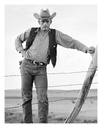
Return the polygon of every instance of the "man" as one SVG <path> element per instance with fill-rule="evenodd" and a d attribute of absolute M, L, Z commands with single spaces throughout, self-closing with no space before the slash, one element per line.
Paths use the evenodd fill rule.
<path fill-rule="evenodd" d="M 22 88 L 22 98 L 23 102 L 22 106 L 23 110 L 23 122 L 26 123 L 31 123 L 33 122 L 32 115 L 32 104 L 31 106 L 32 98 L 32 92 L 33 82 L 35 83 L 36 91 L 37 92 L 38 108 L 39 122 L 42 123 L 47 123 L 48 121 L 48 106 L 47 87 L 47 68 L 46 70 L 47 65 L 51 60 L 51 62 L 54 68 L 56 64 L 57 49 L 57 45 L 60 45 L 67 48 L 76 49 L 85 53 L 89 53 L 92 54 L 95 52 L 95 48 L 93 47 L 88 48 L 88 47 L 76 40 L 66 34 L 63 34 L 63 33 L 59 31 L 54 29 L 50 29 L 50 26 L 52 22 L 52 20 L 56 15 L 55 11 L 51 16 L 48 9 L 44 10 L 42 9 L 40 13 L 40 15 L 36 13 L 34 13 L 34 17 L 38 19 L 38 22 L 40 26 L 39 28 L 31 28 L 26 31 L 18 36 L 17 37 L 15 41 L 15 47 L 18 52 L 21 53 L 24 58 L 21 64 L 21 68 Z M 24 49 L 22 44 L 25 40 L 26 41 L 26 45 L 25 49 Z"/>

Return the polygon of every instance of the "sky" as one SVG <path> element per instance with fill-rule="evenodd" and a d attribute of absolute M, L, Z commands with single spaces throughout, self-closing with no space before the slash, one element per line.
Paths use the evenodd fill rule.
<path fill-rule="evenodd" d="M 5 77 L 5 89 L 17 89 L 21 88 L 21 80 L 20 76 L 11 76 L 12 75 L 20 75 L 19 65 L 19 61 L 22 59 L 21 54 L 18 53 L 15 49 L 15 40 L 18 35 L 22 33 L 26 30 L 32 27 L 38 27 L 39 25 L 37 20 L 33 15 L 33 13 L 40 13 L 41 8 L 42 9 L 46 9 L 48 8 L 51 14 L 54 12 L 58 13 L 54 19 L 53 19 L 52 23 L 51 28 L 54 28 L 70 36 L 84 44 L 89 47 L 92 46 L 96 47 L 97 43 L 97 5 L 5 5 L 5 47 L 4 45 L 5 53 L 5 76 L 11 75 L 8 77 Z M 89 55 L 91 54 L 86 54 L 82 52 L 76 50 L 68 49 L 58 46 L 57 52 L 58 51 L 57 59 L 57 63 L 55 68 L 53 68 L 51 64 L 47 66 L 48 77 L 48 81 L 49 89 L 76 89 L 81 88 L 81 85 L 75 86 L 71 86 L 69 85 L 71 84 L 78 84 L 83 83 L 86 73 L 83 72 L 79 73 L 72 73 L 72 74 L 69 72 L 87 71 L 91 60 L 93 58 Z M 94 82 L 98 81 L 97 80 L 97 75 L 96 75 L 93 81 Z M 92 88 L 97 88 L 97 84 L 93 84 L 95 85 L 92 85 Z M 51 86 L 55 86 L 58 85 L 58 87 L 54 87 L 54 88 Z M 63 85 L 68 85 L 70 86 L 66 86 L 61 86 Z"/>

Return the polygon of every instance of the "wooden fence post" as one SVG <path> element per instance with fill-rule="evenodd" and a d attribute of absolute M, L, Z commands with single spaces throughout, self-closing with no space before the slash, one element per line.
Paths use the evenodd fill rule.
<path fill-rule="evenodd" d="M 73 110 L 69 116 L 65 121 L 64 123 L 72 123 L 75 119 L 79 113 L 81 109 L 83 104 L 84 104 L 84 102 L 86 99 L 88 93 L 93 80 L 93 78 L 95 74 L 97 67 L 97 46 L 96 49 L 92 59 L 89 67 L 84 81 L 83 84 L 82 88 L 81 89 L 80 93 L 77 99 L 75 106 Z"/>

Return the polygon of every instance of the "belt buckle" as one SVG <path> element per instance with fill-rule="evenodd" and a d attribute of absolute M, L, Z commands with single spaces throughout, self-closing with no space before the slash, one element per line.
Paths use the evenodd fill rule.
<path fill-rule="evenodd" d="M 43 66 L 43 63 L 41 62 L 37 62 L 34 60 L 32 61 L 33 65 L 37 67 L 38 66 Z"/>

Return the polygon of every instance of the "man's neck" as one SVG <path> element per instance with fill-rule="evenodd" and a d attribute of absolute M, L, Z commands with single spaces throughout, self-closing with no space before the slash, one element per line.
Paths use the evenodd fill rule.
<path fill-rule="evenodd" d="M 46 30 L 42 30 L 40 29 L 38 33 L 38 34 L 40 38 L 45 36 L 49 31 L 50 30 L 44 31 Z"/>
<path fill-rule="evenodd" d="M 40 28 L 40 33 L 45 34 L 48 32 L 49 32 L 50 29 L 46 30 L 41 30 Z"/>
<path fill-rule="evenodd" d="M 41 30 L 40 28 L 40 32 L 45 33 L 47 33 L 49 30 L 50 29 L 46 30 Z"/>

